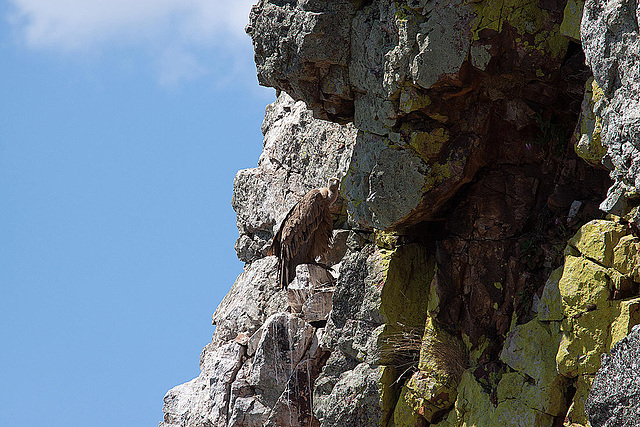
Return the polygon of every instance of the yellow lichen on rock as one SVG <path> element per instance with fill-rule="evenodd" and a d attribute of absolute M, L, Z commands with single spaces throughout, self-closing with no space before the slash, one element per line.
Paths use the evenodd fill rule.
<path fill-rule="evenodd" d="M 613 251 L 621 237 L 628 233 L 622 224 L 613 221 L 603 220 L 593 220 L 581 227 L 575 235 L 569 240 L 568 244 L 579 251 L 582 256 L 591 260 L 605 267 L 612 267 L 613 263 Z"/>
<path fill-rule="evenodd" d="M 392 233 L 379 230 L 375 230 L 374 235 L 374 240 L 376 245 L 379 249 L 383 250 L 392 251 L 396 248 L 398 240 L 398 236 Z"/>
<path fill-rule="evenodd" d="M 562 277 L 563 271 L 563 267 L 559 267 L 551 273 L 544 287 L 538 306 L 538 319 L 542 321 L 562 321 L 564 317 L 562 302 L 562 298 L 559 289 L 559 282 Z"/>
<path fill-rule="evenodd" d="M 437 162 L 430 164 L 430 168 L 425 177 L 423 188 L 425 192 L 432 190 L 437 186 L 455 176 L 462 176 L 467 160 L 466 155 L 461 151 L 456 151 L 449 153 L 449 157 L 442 162 L 443 163 Z"/>
<path fill-rule="evenodd" d="M 611 293 L 611 281 L 608 269 L 584 257 L 576 257 L 568 255 L 565 258 L 565 263 L 562 277 L 559 282 L 559 288 L 561 295 L 563 306 L 563 312 L 564 316 L 570 318 L 581 315 L 596 308 L 601 308 L 608 303 Z"/>
<path fill-rule="evenodd" d="M 503 25 L 506 21 L 512 26 L 524 33 L 533 33 L 539 31 L 549 19 L 548 13 L 542 9 L 538 7 L 537 2 L 533 1 L 524 2 L 520 0 L 486 0 L 481 2 L 477 3 L 477 14 L 478 18 L 476 30 L 478 32 L 484 29 L 491 29 L 501 33 Z"/>
<path fill-rule="evenodd" d="M 394 413 L 394 422 L 396 426 L 405 426 L 415 425 L 415 421 L 419 416 L 431 422 L 452 406 L 456 398 L 456 389 L 461 376 L 465 368 L 466 360 L 462 342 L 447 332 L 430 318 L 427 318 L 420 351 L 418 369 L 404 386 Z"/>
<path fill-rule="evenodd" d="M 399 99 L 399 104 L 398 109 L 404 113 L 408 113 L 422 109 L 428 107 L 431 103 L 431 99 L 425 94 L 420 93 L 416 87 L 408 84 L 403 86 Z"/>
<path fill-rule="evenodd" d="M 427 311 L 431 280 L 435 272 L 435 262 L 423 246 L 415 244 L 397 246 L 397 236 L 387 233 L 377 232 L 375 238 L 380 254 L 380 279 L 377 286 L 381 289 L 380 312 L 386 322 L 381 328 L 378 339 L 379 355 L 379 363 L 385 366 L 380 384 L 383 419 L 391 420 L 395 411 L 403 411 L 412 416 L 418 416 L 418 412 L 414 411 L 412 406 L 406 405 L 412 402 L 401 397 L 396 405 L 400 391 L 397 382 L 398 376 L 418 365 L 419 356 Z M 424 384 L 416 382 L 416 388 Z M 406 385 L 402 391 L 403 396 L 406 392 Z M 385 247 L 393 247 L 393 249 L 382 249 Z"/>
<path fill-rule="evenodd" d="M 564 265 L 553 272 L 546 283 L 538 308 L 538 316 L 525 324 L 512 324 L 499 358 L 508 366 L 507 371 L 495 377 L 496 391 L 495 401 L 491 401 L 489 390 L 480 385 L 470 369 L 465 371 L 458 386 L 456 399 L 452 409 L 441 422 L 433 425 L 443 427 L 516 425 L 529 426 L 552 426 L 556 417 L 566 416 L 566 425 L 587 426 L 584 404 L 593 377 L 599 368 L 601 354 L 610 350 L 612 345 L 627 334 L 635 324 L 640 323 L 640 297 L 624 300 L 614 300 L 617 291 L 624 290 L 639 269 L 637 258 L 640 240 L 630 235 L 627 227 L 615 220 L 594 220 L 584 225 L 568 242 Z M 415 376 L 405 387 L 395 414 L 397 419 L 403 416 L 410 418 L 427 408 L 429 414 L 438 414 L 422 396 L 432 399 L 439 390 L 433 376 Z M 469 349 L 468 359 L 473 366 L 478 360 L 478 348 Z M 436 372 L 435 367 L 422 363 L 425 358 L 421 357 L 421 368 L 426 372 Z M 577 391 L 571 403 L 566 401 L 573 383 Z"/>
<path fill-rule="evenodd" d="M 604 95 L 602 90 L 592 77 L 585 83 L 585 92 L 577 127 L 573 138 L 575 142 L 574 147 L 576 154 L 588 163 L 594 166 L 601 166 L 603 157 L 606 153 L 606 149 L 602 144 L 601 138 L 602 124 L 601 118 L 594 113 L 595 105 Z"/>
<path fill-rule="evenodd" d="M 587 417 L 584 408 L 585 402 L 588 396 L 594 377 L 594 375 L 581 375 L 577 377 L 575 388 L 576 386 L 576 391 L 566 416 L 565 427 L 580 427 L 589 425 Z"/>
<path fill-rule="evenodd" d="M 584 314 L 577 318 L 567 318 L 562 325 L 563 336 L 556 357 L 557 368 L 559 373 L 570 378 L 585 374 L 594 374 L 600 368 L 600 356 L 607 350 L 607 344 L 609 340 L 609 326 L 616 314 L 616 308 L 608 306 Z"/>
<path fill-rule="evenodd" d="M 380 312 L 384 317 L 388 329 L 403 328 L 424 328 L 431 280 L 434 274 L 435 262 L 422 245 L 413 244 L 400 246 L 392 252 L 387 253 L 384 257 L 388 262 L 382 287 Z"/>
<path fill-rule="evenodd" d="M 584 426 L 588 424 L 584 409 L 584 403 L 594 376 L 600 367 L 601 355 L 611 349 L 612 345 L 627 335 L 633 326 L 640 323 L 640 297 L 621 300 L 617 298 L 636 289 L 639 269 L 638 249 L 639 239 L 629 234 L 628 228 L 616 220 L 594 220 L 584 225 L 569 241 L 565 255 L 565 262 L 561 278 L 558 286 L 561 296 L 564 319 L 562 323 L 562 338 L 556 355 L 557 371 L 568 378 L 575 378 L 576 393 L 567 414 L 565 426 Z"/>
<path fill-rule="evenodd" d="M 491 402 L 489 394 L 484 391 L 482 387 L 477 381 L 469 369 L 463 373 L 458 389 L 458 395 L 454 407 L 445 419 L 439 423 L 432 425 L 435 427 L 453 427 L 492 426 L 494 421 L 495 407 Z"/>
<path fill-rule="evenodd" d="M 567 50 L 569 40 L 560 32 L 560 25 L 547 25 L 552 21 L 547 11 L 539 7 L 537 1 L 507 0 L 486 0 L 476 3 L 476 20 L 472 25 L 473 41 L 479 40 L 481 30 L 493 30 L 499 33 L 503 31 L 504 25 L 507 24 L 514 28 L 522 36 L 528 35 L 533 36 L 532 43 L 526 42 L 521 43 L 521 48 L 532 53 L 540 52 L 555 58 L 561 58 Z"/>
<path fill-rule="evenodd" d="M 566 409 L 565 399 L 567 379 L 557 373 L 555 357 L 560 339 L 560 330 L 557 322 L 542 322 L 536 318 L 527 323 L 519 325 L 512 329 L 506 339 L 500 359 L 517 372 L 504 374 L 498 385 L 498 401 L 510 399 L 516 399 L 523 405 L 535 411 L 554 416 L 562 415 Z M 522 377 L 522 384 L 517 384 Z M 518 393 L 514 393 L 514 389 L 518 389 Z M 524 378 L 530 379 L 525 382 Z"/>
<path fill-rule="evenodd" d="M 449 139 L 449 134 L 447 130 L 443 128 L 437 128 L 429 132 L 412 132 L 410 136 L 409 144 L 425 162 L 429 163 L 437 159 L 445 144 Z"/>
<path fill-rule="evenodd" d="M 564 10 L 563 20 L 560 26 L 560 31 L 563 36 L 568 37 L 578 42 L 580 41 L 580 26 L 584 5 L 584 1 L 580 0 L 568 0 Z"/>
<path fill-rule="evenodd" d="M 457 383 L 452 381 L 443 381 L 436 377 L 429 371 L 418 371 L 412 375 L 408 382 L 404 385 L 394 413 L 394 423 L 396 427 L 403 426 L 411 427 L 416 425 L 416 421 L 421 417 L 431 422 L 435 417 L 448 409 L 452 405 L 455 400 Z"/>
<path fill-rule="evenodd" d="M 551 427 L 553 423 L 553 417 L 543 412 L 530 408 L 519 400 L 507 397 L 519 394 L 519 379 L 517 375 L 507 375 L 507 380 L 513 388 L 506 390 L 504 386 L 500 393 L 502 398 L 496 407 L 491 401 L 490 396 L 477 381 L 470 371 L 465 371 L 458 387 L 458 397 L 453 408 L 444 420 L 436 424 L 431 424 L 435 427 L 460 427 L 501 426 L 544 427 Z"/>
<path fill-rule="evenodd" d="M 613 267 L 622 274 L 631 277 L 635 282 L 640 282 L 640 239 L 632 235 L 626 235 L 620 239 L 619 243 L 615 247 L 613 251 Z"/>
<path fill-rule="evenodd" d="M 640 324 L 640 297 L 634 299 L 617 302 L 617 316 L 610 326 L 610 340 L 608 344 L 608 350 L 616 343 L 628 335 L 634 325 Z"/>

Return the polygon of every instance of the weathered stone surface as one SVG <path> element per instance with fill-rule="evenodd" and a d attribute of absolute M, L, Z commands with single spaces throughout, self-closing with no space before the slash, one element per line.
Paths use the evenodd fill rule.
<path fill-rule="evenodd" d="M 604 210 L 621 215 L 629 212 L 633 206 L 628 203 L 631 199 L 637 198 L 640 183 L 640 70 L 637 65 L 640 54 L 640 40 L 635 2 L 623 0 L 586 0 L 581 28 L 582 42 L 587 62 L 593 72 L 595 82 L 603 91 L 603 98 L 594 105 L 594 111 L 602 120 L 602 144 L 607 150 L 607 155 L 604 163 L 611 172 L 611 176 L 615 182 L 601 206 Z"/>
<path fill-rule="evenodd" d="M 591 427 L 636 426 L 640 420 L 640 377 L 638 373 L 640 366 L 640 327 L 636 326 L 630 334 L 612 347 L 610 354 L 602 355 L 602 365 L 596 375 L 585 405 Z"/>
<path fill-rule="evenodd" d="M 450 334 L 430 318 L 426 322 L 425 331 L 422 339 L 418 369 L 403 386 L 393 414 L 393 422 L 396 426 L 407 425 L 405 426 L 415 425 L 422 421 L 432 422 L 440 418 L 454 403 L 456 399 L 458 382 L 466 364 L 463 345 L 460 340 Z M 404 366 L 400 365 L 397 369 L 408 369 Z"/>
<path fill-rule="evenodd" d="M 458 398 L 453 409 L 443 421 L 431 425 L 439 427 L 488 426 L 549 427 L 553 425 L 554 421 L 553 417 L 540 411 L 531 408 L 514 398 L 522 392 L 517 388 L 506 391 L 499 389 L 498 403 L 497 407 L 491 402 L 489 394 L 485 392 L 468 370 L 463 375 L 458 390 Z"/>
<path fill-rule="evenodd" d="M 264 136 L 264 149 L 256 168 L 240 170 L 235 177 L 232 205 L 237 214 L 237 225 L 241 236 L 236 243 L 236 251 L 240 259 L 247 262 L 265 256 L 268 243 L 292 206 L 310 189 L 326 186 L 329 177 L 342 177 L 347 173 L 357 131 L 351 126 L 342 126 L 313 118 L 311 113 L 302 102 L 296 102 L 283 91 L 276 102 L 267 107 L 262 129 Z M 342 203 L 338 202 L 335 210 L 340 211 Z"/>
<path fill-rule="evenodd" d="M 558 372 L 569 377 L 592 375 L 600 368 L 600 355 L 608 350 L 612 344 L 626 335 L 634 325 L 640 322 L 637 299 L 620 301 L 616 295 L 627 295 L 638 290 L 625 275 L 637 268 L 636 261 L 633 257 L 623 258 L 625 254 L 632 255 L 632 247 L 635 237 L 625 234 L 629 230 L 614 221 L 592 221 L 584 226 L 570 239 L 562 275 L 559 285 L 565 319 L 562 324 L 563 335 L 556 358 Z M 583 416 L 574 408 L 571 413 L 582 420 Z M 614 267 L 608 269 L 605 265 Z"/>
<path fill-rule="evenodd" d="M 576 391 L 566 416 L 567 422 L 582 426 L 588 424 L 584 408 L 585 402 L 593 377 L 600 368 L 601 358 L 615 343 L 623 339 L 640 320 L 640 298 L 619 300 L 637 294 L 637 285 L 633 283 L 632 278 L 639 265 L 634 253 L 637 238 L 629 233 L 629 229 L 614 221 L 593 221 L 584 225 L 569 241 L 566 252 L 565 263 L 558 288 L 561 295 L 564 318 L 561 328 L 562 336 L 556 357 L 557 369 L 560 374 L 575 379 L 574 387 Z"/>
<path fill-rule="evenodd" d="M 317 322 L 326 321 L 332 308 L 332 302 L 333 290 L 326 290 L 317 290 L 308 298 L 302 308 L 302 312 L 305 320 L 308 322 Z"/>
<path fill-rule="evenodd" d="M 255 334 L 257 343 L 248 346 L 247 355 L 252 357 L 245 361 L 234 381 L 230 386 L 229 419 L 229 426 L 251 426 L 318 425 L 311 412 L 312 385 L 324 360 L 323 352 L 318 347 L 318 338 L 314 328 L 296 316 L 286 313 L 277 313 L 267 319 L 265 323 Z"/>
<path fill-rule="evenodd" d="M 286 310 L 288 305 L 285 294 L 280 291 L 277 279 L 277 257 L 265 257 L 245 266 L 245 270 L 238 278 L 213 315 L 213 323 L 216 327 L 213 341 L 222 342 L 235 338 L 239 334 L 251 335 L 263 324 L 267 317 L 275 313 Z"/>
<path fill-rule="evenodd" d="M 640 298 L 637 298 L 621 301 L 617 304 L 618 311 L 615 313 L 615 317 L 610 326 L 610 336 L 609 347 L 621 340 L 629 334 L 634 326 L 640 324 Z"/>
<path fill-rule="evenodd" d="M 280 313 L 270 317 L 261 328 L 261 337 L 249 369 L 244 380 L 250 388 L 253 399 L 260 405 L 270 410 L 261 417 L 270 416 L 264 425 L 280 425 L 277 421 L 283 417 L 291 420 L 291 425 L 301 425 L 302 420 L 311 421 L 311 378 L 318 374 L 313 372 L 319 361 L 303 361 L 315 337 L 314 328 L 302 320 L 290 314 Z M 233 412 L 242 414 L 242 408 L 236 410 L 234 402 Z M 246 405 L 247 396 L 242 396 L 245 400 L 242 405 Z"/>
<path fill-rule="evenodd" d="M 543 9 L 532 3 L 513 1 L 498 5 L 490 1 L 469 3 L 464 1 L 422 3 L 375 0 L 370 2 L 287 1 L 281 2 L 263 0 L 253 9 L 249 31 L 254 41 L 260 82 L 286 91 L 310 105 L 316 115 L 339 121 L 351 119 L 359 130 L 357 153 L 344 186 L 352 220 L 361 226 L 385 229 L 399 229 L 426 219 L 437 211 L 484 166 L 499 160 L 526 162 L 536 151 L 519 142 L 532 140 L 531 127 L 541 127 L 545 144 L 559 144 L 554 140 L 560 132 L 549 124 L 551 112 L 565 114 L 567 99 L 552 87 L 560 85 L 569 92 L 583 93 L 581 58 L 572 53 L 566 58 L 568 39 L 560 34 L 560 24 L 563 20 L 564 4 L 548 3 Z M 352 102 L 352 115 L 337 115 L 334 101 L 345 105 Z M 240 248 L 246 247 L 248 237 L 241 237 Z M 510 147 L 509 141 L 518 141 L 518 147 Z M 333 49 L 333 58 L 326 55 Z"/>
<path fill-rule="evenodd" d="M 571 427 L 578 426 L 588 426 L 588 420 L 585 411 L 585 402 L 587 398 L 593 381 L 594 375 L 579 375 L 576 379 L 575 385 L 576 391 L 569 409 L 565 418 L 566 423 Z"/>
<path fill-rule="evenodd" d="M 391 52 L 395 44 L 395 5 L 389 7 L 381 2 L 376 1 L 364 6 L 354 17 L 352 22 L 351 59 L 349 65 L 349 79 L 354 91 L 354 114 L 353 119 L 355 126 L 364 131 L 384 135 L 396 124 L 396 113 L 393 103 L 389 98 L 384 86 L 384 81 L 394 81 L 393 76 L 386 79 L 384 72 L 388 69 L 392 72 L 392 76 L 406 73 L 404 68 L 397 70 L 391 65 L 385 68 L 386 53 L 389 52 L 389 58 L 396 59 L 398 52 Z M 405 38 L 408 43 L 413 43 L 412 29 L 404 27 L 404 33 L 409 32 Z"/>
<path fill-rule="evenodd" d="M 351 231 L 347 229 L 334 229 L 333 234 L 333 241 L 328 251 L 321 257 L 320 261 L 328 266 L 332 266 L 332 270 L 335 276 L 337 276 L 340 264 L 346 253 L 348 248 L 347 241 Z"/>
<path fill-rule="evenodd" d="M 348 252 L 342 263 L 333 298 L 333 306 L 321 344 L 332 352 L 330 357 L 315 383 L 314 398 L 314 413 L 323 426 L 346 425 L 360 426 L 379 425 L 382 413 L 378 384 L 382 374 L 382 368 L 371 364 L 376 359 L 378 337 L 384 326 L 384 319 L 380 312 L 380 289 L 384 283 L 386 264 L 382 255 L 373 244 L 365 245 L 359 252 Z"/>
<path fill-rule="evenodd" d="M 568 244 L 574 248 L 584 257 L 605 267 L 611 267 L 613 262 L 613 251 L 621 237 L 627 233 L 627 231 L 624 226 L 613 221 L 603 220 L 594 220 L 582 226 L 574 236 L 569 240 Z"/>
<path fill-rule="evenodd" d="M 522 380 L 519 385 L 518 392 L 514 392 L 514 385 L 508 386 L 509 378 L 504 376 L 498 386 L 498 393 L 500 394 L 502 386 L 511 392 L 504 392 L 506 399 L 517 399 L 522 404 L 537 411 L 553 416 L 563 415 L 567 411 L 566 400 L 568 381 L 556 371 L 556 355 L 561 336 L 558 323 L 546 324 L 535 319 L 525 324 L 516 326 L 509 334 L 505 340 L 504 347 L 500 355 L 500 359 L 520 374 L 517 378 Z M 533 381 L 524 381 L 525 377 Z"/>
<path fill-rule="evenodd" d="M 419 24 L 419 29 L 416 35 L 418 52 L 414 57 L 410 66 L 413 83 L 428 89 L 444 76 L 458 73 L 469 52 L 472 36 L 472 29 L 470 23 L 472 19 L 471 10 L 462 2 L 455 1 L 450 4 L 442 3 L 436 3 L 425 22 Z"/>
<path fill-rule="evenodd" d="M 564 319 L 562 300 L 561 294 L 559 288 L 559 282 L 563 273 L 563 267 L 560 267 L 553 271 L 553 273 L 548 278 L 539 301 L 537 313 L 539 321 L 560 321 Z"/>
<path fill-rule="evenodd" d="M 269 1 L 261 0 L 252 9 L 246 30 L 253 40 L 258 77 L 260 84 L 284 90 L 296 99 L 304 99 L 319 117 L 343 120 L 353 115 L 353 96 L 348 79 L 348 65 L 351 23 L 355 10 L 354 3 L 346 0 L 303 0 Z"/>
<path fill-rule="evenodd" d="M 483 337 L 488 336 L 499 351 L 503 337 L 509 329 L 513 310 L 524 310 L 523 303 L 518 298 L 531 281 L 531 273 L 527 273 L 527 253 L 535 251 L 532 240 L 521 235 L 535 202 L 538 181 L 529 171 L 522 168 L 505 167 L 500 171 L 487 172 L 484 177 L 468 187 L 466 198 L 453 209 L 447 220 L 447 226 L 452 235 L 438 242 L 436 257 L 439 265 L 448 265 L 447 269 L 439 269 L 436 275 L 435 290 L 438 297 L 439 313 L 438 318 L 443 324 L 458 325 L 476 346 Z"/>
<path fill-rule="evenodd" d="M 347 209 L 351 220 L 361 226 L 382 229 L 386 229 L 400 221 L 412 212 L 421 201 L 425 179 L 424 170 L 426 166 L 419 157 L 408 151 L 399 150 L 389 147 L 392 143 L 387 139 L 372 133 L 359 132 L 357 138 L 348 172 L 343 181 L 343 191 L 348 202 Z"/>
<path fill-rule="evenodd" d="M 354 363 L 353 359 L 344 355 L 339 350 L 333 352 L 323 371 L 322 375 L 316 381 L 316 387 L 314 391 L 314 413 L 323 427 L 340 426 L 375 426 L 380 425 L 381 414 L 379 385 L 382 368 L 373 366 L 368 363 L 360 363 L 351 369 L 341 370 Z M 345 363 L 341 358 L 349 359 L 351 361 Z"/>
<path fill-rule="evenodd" d="M 635 4 L 587 1 L 585 22 L 596 22 L 584 38 L 600 68 L 584 94 L 587 72 L 577 45 L 580 1 L 404 1 L 262 0 L 254 7 L 247 30 L 253 39 L 260 82 L 286 91 L 309 104 L 313 114 L 347 126 L 314 119 L 310 110 L 284 93 L 267 110 L 264 124 L 265 148 L 258 167 L 237 173 L 233 202 L 241 234 L 236 245 L 239 258 L 249 263 L 231 293 L 216 312 L 217 329 L 211 349 L 238 348 L 241 355 L 225 378 L 217 382 L 206 374 L 176 389 L 166 412 L 172 423 L 193 426 L 217 416 L 215 425 L 255 426 L 413 425 L 432 421 L 441 426 L 550 426 L 563 420 L 572 386 L 577 390 L 566 415 L 567 423 L 587 424 L 583 403 L 602 354 L 640 321 L 640 305 L 635 297 L 638 273 L 636 239 L 616 220 L 590 223 L 569 244 L 564 265 L 549 278 L 549 273 L 562 263 L 562 247 L 580 224 L 597 217 L 605 179 L 566 149 L 582 103 L 582 118 L 575 137 L 576 152 L 592 164 L 610 168 L 617 182 L 605 204 L 625 212 L 636 189 L 636 103 L 640 104 L 635 74 L 637 26 L 632 26 Z M 285 293 L 275 288 L 275 259 L 264 256 L 267 243 L 296 198 L 335 174 L 343 177 L 339 204 L 334 218 L 344 240 L 326 262 L 338 277 L 328 319 L 329 293 L 319 292 L 294 304 L 299 317 L 286 313 Z M 451 340 L 466 343 L 462 380 L 444 385 L 442 370 L 420 352 L 407 376 L 381 356 L 381 345 L 390 334 L 423 326 L 426 319 L 446 327 Z M 220 391 L 214 407 L 192 406 L 201 399 L 195 389 L 208 384 Z"/>
<path fill-rule="evenodd" d="M 277 313 L 267 319 L 261 329 L 262 333 L 253 360 L 253 367 L 249 373 L 247 381 L 264 400 L 265 407 L 273 407 L 284 390 L 286 383 L 307 350 L 314 336 L 314 328 L 300 319 L 290 314 L 284 313 Z"/>
<path fill-rule="evenodd" d="M 326 332 L 323 338 L 323 345 L 333 350 L 337 349 L 361 362 L 372 356 L 377 344 L 377 335 L 375 331 L 385 323 L 380 311 L 380 288 L 384 282 L 385 264 L 382 256 L 373 245 L 367 245 L 361 252 L 347 254 L 342 265 L 340 275 L 335 287 L 333 302 L 333 309 L 326 326 Z"/>
<path fill-rule="evenodd" d="M 308 322 L 322 320 L 326 320 L 331 309 L 331 298 L 333 294 L 333 289 L 334 279 L 329 270 L 321 266 L 310 264 L 301 264 L 296 267 L 296 277 L 289 285 L 287 289 L 287 299 L 293 313 L 304 313 L 304 317 Z"/>
<path fill-rule="evenodd" d="M 609 270 L 584 257 L 576 257 L 567 255 L 565 259 L 565 264 L 562 278 L 560 279 L 559 286 L 563 304 L 563 312 L 566 317 L 578 316 L 598 308 L 604 309 L 608 307 L 611 294 L 612 285 Z"/>
<path fill-rule="evenodd" d="M 385 367 L 381 382 L 381 398 L 383 410 L 383 425 L 389 422 L 400 423 L 400 418 L 406 423 L 417 417 L 424 418 L 428 411 L 437 412 L 449 406 L 452 402 L 441 404 L 441 398 L 432 394 L 438 389 L 447 388 L 453 398 L 458 378 L 452 374 L 445 378 L 447 363 L 443 366 L 441 357 L 448 348 L 444 338 L 446 331 L 436 334 L 432 324 L 427 321 L 431 282 L 435 271 L 435 261 L 424 246 L 415 243 L 399 245 L 399 236 L 377 231 L 374 239 L 383 258 L 384 272 L 380 305 L 380 311 L 385 321 L 378 343 L 379 363 Z M 415 367 L 421 371 L 414 374 L 413 387 L 402 386 L 397 378 Z M 442 382 L 435 378 L 436 374 L 442 376 Z"/>
<path fill-rule="evenodd" d="M 233 382 L 242 365 L 242 360 L 244 353 L 244 349 L 239 343 L 231 342 L 217 348 L 211 343 L 203 350 L 200 361 L 201 375 L 186 383 L 179 385 L 168 391 L 164 398 L 164 422 L 160 422 L 160 427 L 210 426 L 227 425 L 227 413 L 230 396 L 229 384 Z"/>
<path fill-rule="evenodd" d="M 378 249 L 382 256 L 382 262 L 384 266 L 384 273 L 381 296 L 380 311 L 385 320 L 386 325 L 386 332 L 391 333 L 413 328 L 421 332 L 425 327 L 427 319 L 427 308 L 429 304 L 430 286 L 435 273 L 435 260 L 432 254 L 429 254 L 424 246 L 417 244 L 404 244 L 392 250 Z"/>
<path fill-rule="evenodd" d="M 608 333 L 608 326 L 615 315 L 615 309 L 608 307 L 601 307 L 600 309 L 586 313 L 577 319 L 569 318 L 564 321 L 562 327 L 563 335 L 556 358 L 558 373 L 568 377 L 575 377 L 579 375 L 594 374 L 600 366 L 600 355 L 607 351 Z"/>
<path fill-rule="evenodd" d="M 433 262 L 422 246 L 410 244 L 390 249 L 385 249 L 369 244 L 357 252 L 348 253 L 343 262 L 333 301 L 333 310 L 329 318 L 323 340 L 324 345 L 333 351 L 332 355 L 318 380 L 314 397 L 316 404 L 316 415 L 324 425 L 340 425 L 342 418 L 336 419 L 336 408 L 326 408 L 353 387 L 368 389 L 364 403 L 358 403 L 346 420 L 362 424 L 343 424 L 365 426 L 367 421 L 359 415 L 354 419 L 357 413 L 366 413 L 379 420 L 383 412 L 380 403 L 380 392 L 376 385 L 375 400 L 365 377 L 358 386 L 357 379 L 359 369 L 368 372 L 367 377 L 380 381 L 383 369 L 369 365 L 380 358 L 386 363 L 398 363 L 390 358 L 395 344 L 385 347 L 385 343 L 393 341 L 392 337 L 400 335 L 400 330 L 423 327 L 425 320 L 429 285 L 434 269 Z M 379 342 L 379 336 L 391 338 L 387 341 Z M 352 360 L 352 366 L 344 366 L 345 360 Z M 415 351 L 416 360 L 419 347 L 419 336 Z M 392 383 L 396 379 L 390 377 L 385 381 Z M 335 359 L 334 354 L 344 355 Z"/>
<path fill-rule="evenodd" d="M 640 282 L 640 238 L 632 235 L 626 235 L 620 239 L 620 240 L 613 250 L 613 267 L 622 274 L 631 277 L 636 282 Z"/>
<path fill-rule="evenodd" d="M 530 426 L 537 427 L 551 427 L 554 422 L 553 417 L 545 413 L 521 404 L 518 400 L 508 399 L 498 404 L 493 419 L 493 425 L 504 425 L 522 427 Z"/>
<path fill-rule="evenodd" d="M 420 371 L 413 374 L 403 387 L 394 412 L 393 422 L 395 426 L 412 426 L 417 424 L 424 419 L 430 421 L 443 413 L 455 402 L 456 392 L 456 382 L 450 383 L 443 381 L 439 381 L 436 377 L 428 374 L 428 372 Z"/>
<path fill-rule="evenodd" d="M 584 5 L 584 1 L 580 0 L 568 0 L 565 7 L 563 19 L 560 27 L 560 31 L 563 36 L 570 38 L 578 42 L 580 41 L 580 27 Z"/>
<path fill-rule="evenodd" d="M 471 426 L 488 426 L 493 425 L 493 419 L 496 410 L 494 405 L 490 402 L 490 396 L 483 390 L 481 385 L 476 380 L 471 372 L 467 370 L 463 374 L 458 389 L 458 396 L 456 400 L 454 408 L 444 420 L 439 423 L 433 425 L 438 427 Z"/>
<path fill-rule="evenodd" d="M 574 136 L 574 147 L 577 154 L 583 159 L 593 166 L 602 167 L 604 157 L 607 150 L 602 144 L 601 134 L 602 130 L 602 121 L 600 117 L 595 114 L 596 105 L 601 101 L 604 95 L 602 91 L 593 78 L 590 78 L 586 83 L 580 118 Z M 572 2 L 567 2 L 567 9 Z"/>

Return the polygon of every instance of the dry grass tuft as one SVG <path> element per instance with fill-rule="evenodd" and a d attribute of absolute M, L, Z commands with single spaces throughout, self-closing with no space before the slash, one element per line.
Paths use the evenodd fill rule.
<path fill-rule="evenodd" d="M 400 377 L 418 370 L 429 371 L 439 376 L 450 377 L 458 382 L 467 366 L 466 353 L 461 341 L 443 330 L 435 328 L 429 321 L 426 328 L 408 327 L 399 323 L 393 332 L 385 334 L 381 337 L 379 345 L 379 364 L 393 367 L 404 373 Z"/>
<path fill-rule="evenodd" d="M 468 364 L 465 350 L 461 341 L 443 330 L 437 331 L 432 327 L 427 327 L 423 338 L 421 352 L 423 360 L 427 362 L 426 365 L 447 376 L 459 381 Z"/>
<path fill-rule="evenodd" d="M 400 327 L 398 332 L 386 334 L 381 338 L 379 346 L 379 363 L 382 365 L 392 366 L 400 370 L 405 370 L 416 371 L 420 357 L 420 351 L 422 344 L 422 340 L 423 328 L 407 327 L 403 325 L 398 325 Z"/>

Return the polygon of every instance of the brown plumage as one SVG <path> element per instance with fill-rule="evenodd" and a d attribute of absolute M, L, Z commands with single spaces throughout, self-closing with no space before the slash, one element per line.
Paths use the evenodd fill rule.
<path fill-rule="evenodd" d="M 282 288 L 286 288 L 295 276 L 296 265 L 307 263 L 313 263 L 317 257 L 325 253 L 331 244 L 332 239 L 333 223 L 330 208 L 337 198 L 339 182 L 338 178 L 330 178 L 328 187 L 311 190 L 290 210 L 281 224 L 279 231 L 275 235 L 271 246 L 268 251 L 268 255 L 274 255 L 278 257 L 279 277 L 279 282 Z"/>

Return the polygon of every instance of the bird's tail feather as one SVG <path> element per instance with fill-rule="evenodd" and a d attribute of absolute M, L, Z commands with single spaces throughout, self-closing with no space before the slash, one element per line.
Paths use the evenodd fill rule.
<path fill-rule="evenodd" d="M 287 264 L 284 259 L 280 259 L 279 280 L 279 282 L 281 289 L 286 289 L 288 285 L 288 271 Z"/>

